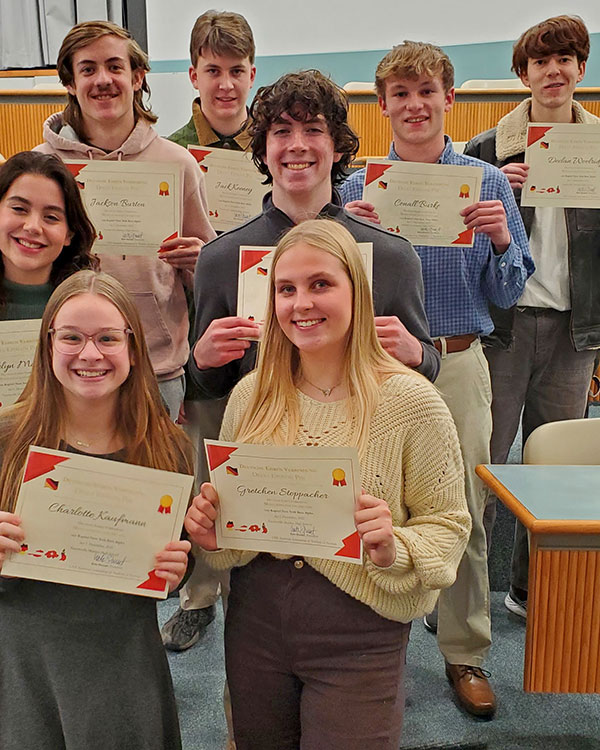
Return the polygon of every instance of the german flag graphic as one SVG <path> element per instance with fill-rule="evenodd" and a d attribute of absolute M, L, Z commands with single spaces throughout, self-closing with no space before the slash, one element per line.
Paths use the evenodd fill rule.
<path fill-rule="evenodd" d="M 55 491 L 58 489 L 59 483 L 58 481 L 51 478 L 46 478 L 44 485 L 45 488 L 48 488 Z"/>
<path fill-rule="evenodd" d="M 227 465 L 226 468 L 226 474 L 234 476 L 238 476 L 239 474 L 238 469 L 234 467 Z"/>
<path fill-rule="evenodd" d="M 548 142 L 540 141 L 540 148 L 544 149 L 548 149 L 549 148 L 549 144 Z"/>
<path fill-rule="evenodd" d="M 384 181 L 378 181 L 378 187 L 381 189 L 387 189 L 388 185 L 388 183 Z"/>
<path fill-rule="evenodd" d="M 258 266 L 257 269 L 257 275 L 263 276 L 267 276 L 268 275 L 268 271 L 266 268 Z"/>

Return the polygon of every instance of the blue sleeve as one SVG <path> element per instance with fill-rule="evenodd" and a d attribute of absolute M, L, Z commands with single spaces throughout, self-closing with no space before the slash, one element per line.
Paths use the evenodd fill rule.
<path fill-rule="evenodd" d="M 342 206 L 351 201 L 362 199 L 365 170 L 364 168 L 354 172 L 340 185 L 338 189 L 342 199 Z"/>
<path fill-rule="evenodd" d="M 515 305 L 523 292 L 526 280 L 535 270 L 533 261 L 530 254 L 527 235 L 512 191 L 505 175 L 496 169 L 498 182 L 497 199 L 502 201 L 506 214 L 508 227 L 511 237 L 511 241 L 506 251 L 498 255 L 494 253 L 493 248 L 490 242 L 489 260 L 485 267 L 483 282 L 487 299 L 498 307 L 505 309 Z"/>

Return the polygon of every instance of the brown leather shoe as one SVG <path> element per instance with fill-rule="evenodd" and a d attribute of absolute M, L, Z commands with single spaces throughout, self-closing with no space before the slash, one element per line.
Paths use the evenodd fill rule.
<path fill-rule="evenodd" d="M 447 677 L 455 690 L 460 703 L 466 711 L 473 715 L 483 717 L 492 717 L 496 709 L 496 700 L 495 695 L 488 681 L 489 673 L 478 667 L 466 665 L 454 665 L 446 662 L 445 668 Z"/>

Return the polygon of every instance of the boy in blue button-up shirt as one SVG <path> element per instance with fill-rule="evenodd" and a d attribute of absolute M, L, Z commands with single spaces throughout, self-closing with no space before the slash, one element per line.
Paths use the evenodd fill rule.
<path fill-rule="evenodd" d="M 491 387 L 487 364 L 481 348 L 480 337 L 494 330 L 487 303 L 507 309 L 518 299 L 533 268 L 527 238 L 508 180 L 499 170 L 476 159 L 455 153 L 450 138 L 444 135 L 444 115 L 454 103 L 454 68 L 442 49 L 426 43 L 405 42 L 388 53 L 377 67 L 376 86 L 383 115 L 390 118 L 394 138 L 388 158 L 416 162 L 479 166 L 484 169 L 480 201 L 462 210 L 465 227 L 476 231 L 473 248 L 414 246 L 421 258 L 425 289 L 425 303 L 432 336 L 443 358 L 437 384 L 451 411 L 456 423 L 463 452 L 467 498 L 474 527 L 454 585 L 440 594 L 438 618 L 438 643 L 446 661 L 446 672 L 462 705 L 473 715 L 492 716 L 496 707 L 495 696 L 481 667 L 491 644 L 486 538 L 483 523 L 486 492 L 473 470 L 478 463 L 488 463 L 491 431 Z M 380 222 L 372 204 L 362 201 L 364 169 L 349 177 L 341 190 L 346 209 L 373 222 Z"/>

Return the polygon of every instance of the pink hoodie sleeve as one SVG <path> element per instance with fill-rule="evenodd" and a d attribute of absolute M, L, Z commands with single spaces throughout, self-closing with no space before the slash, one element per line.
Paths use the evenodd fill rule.
<path fill-rule="evenodd" d="M 206 242 L 216 237 L 216 233 L 210 224 L 208 218 L 208 207 L 204 177 L 197 163 L 191 154 L 186 152 L 186 157 L 184 163 L 182 235 L 186 237 L 197 237 Z"/>

